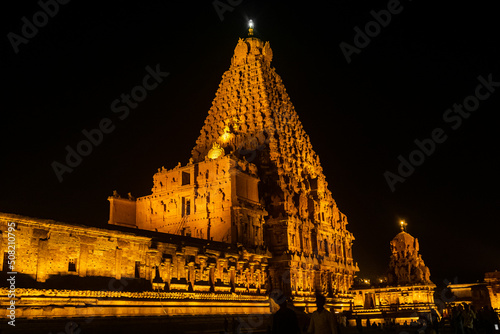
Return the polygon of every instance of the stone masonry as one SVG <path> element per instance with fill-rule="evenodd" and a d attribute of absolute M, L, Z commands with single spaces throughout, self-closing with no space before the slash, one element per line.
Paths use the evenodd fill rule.
<path fill-rule="evenodd" d="M 152 195 L 133 199 L 109 198 L 111 204 L 110 223 L 219 241 L 266 247 L 274 255 L 270 261 L 270 284 L 294 299 L 295 305 L 303 305 L 314 300 L 314 293 L 318 290 L 328 297 L 329 304 L 344 303 L 358 267 L 352 256 L 353 235 L 347 229 L 347 218 L 338 208 L 330 191 L 319 160 L 291 102 L 280 77 L 271 65 L 273 54 L 269 43 L 255 37 L 251 28 L 248 37 L 238 41 L 229 68 L 224 74 L 194 148 L 189 163 L 169 170 L 162 168 L 154 175 Z"/>

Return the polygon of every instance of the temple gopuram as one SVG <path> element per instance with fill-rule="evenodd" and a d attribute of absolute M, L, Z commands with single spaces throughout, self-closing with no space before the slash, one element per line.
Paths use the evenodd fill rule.
<path fill-rule="evenodd" d="M 347 218 L 338 208 L 329 189 L 318 155 L 314 151 L 279 75 L 271 65 L 273 54 L 270 44 L 254 36 L 253 28 L 249 28 L 248 37 L 238 40 L 229 68 L 224 74 L 188 163 L 171 169 L 160 168 L 153 178 L 152 194 L 134 199 L 110 197 L 110 224 L 161 232 L 266 249 L 273 255 L 269 260 L 269 288 L 279 290 L 293 299 L 295 306 L 313 306 L 315 290 L 326 295 L 329 304 L 340 309 L 348 306 L 350 301 L 348 291 L 358 268 L 352 257 L 353 234 L 347 231 Z"/>
<path fill-rule="evenodd" d="M 430 272 L 419 253 L 419 240 L 406 232 L 406 223 L 401 221 L 401 230 L 390 243 L 391 253 L 389 267 L 387 273 L 387 283 L 372 287 L 366 288 L 353 289 L 354 298 L 352 312 L 354 316 L 361 319 L 364 324 L 368 322 L 385 325 L 392 323 L 407 324 L 418 321 L 424 318 L 429 319 L 430 314 L 437 309 L 434 300 L 434 291 L 436 287 L 430 279 Z M 355 318 L 351 323 L 355 324 Z"/>
<path fill-rule="evenodd" d="M 270 44 L 256 37 L 251 26 L 247 37 L 238 40 L 228 71 L 223 74 L 221 82 L 187 164 L 168 169 L 161 167 L 154 176 L 151 194 L 142 197 L 120 196 L 116 191 L 108 199 L 110 203 L 109 225 L 98 228 L 8 214 L 0 214 L 0 251 L 6 255 L 8 224 L 15 223 L 18 261 L 15 268 L 24 286 L 18 285 L 17 317 L 30 318 L 216 314 L 268 314 L 271 310 L 270 294 L 274 291 L 286 295 L 299 309 L 314 310 L 315 293 L 320 292 L 326 296 L 328 306 L 337 310 L 348 309 L 352 303 L 352 296 L 349 292 L 355 272 L 359 270 L 352 256 L 353 235 L 347 229 L 347 218 L 339 209 L 330 191 L 319 160 L 291 102 L 280 77 L 271 65 L 273 54 Z M 5 301 L 8 290 L 1 287 L 0 294 Z M 1 271 L 9 271 L 5 256 Z M 401 267 L 396 276 L 404 274 Z"/>

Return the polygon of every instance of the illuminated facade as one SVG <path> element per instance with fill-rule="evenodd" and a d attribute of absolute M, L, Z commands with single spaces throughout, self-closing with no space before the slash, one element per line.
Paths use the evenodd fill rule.
<path fill-rule="evenodd" d="M 122 198 L 117 195 L 109 197 L 110 205 L 110 223 L 112 224 L 179 235 L 184 235 L 202 239 L 233 243 L 239 243 L 250 246 L 263 246 L 263 231 L 264 217 L 267 213 L 259 202 L 258 191 L 258 179 L 255 166 L 247 162 L 228 155 L 221 156 L 216 159 L 204 161 L 197 163 L 189 163 L 185 166 L 178 166 L 171 170 L 161 169 L 154 175 L 152 195 L 141 197 L 137 199 Z"/>
<path fill-rule="evenodd" d="M 30 218 L 8 214 L 0 214 L 0 230 L 2 234 L 0 245 L 4 259 L 1 270 L 9 272 L 6 261 L 7 227 L 9 222 L 14 222 L 16 229 L 16 258 L 17 284 L 16 318 L 91 316 L 115 316 L 209 314 L 269 313 L 269 303 L 267 295 L 267 267 L 270 254 L 258 248 L 247 249 L 237 245 L 147 231 L 139 231 L 122 227 L 105 229 Z M 8 303 L 8 288 L 0 288 L 0 302 Z"/>
<path fill-rule="evenodd" d="M 338 208 L 329 189 L 317 154 L 313 151 L 311 143 L 300 122 L 280 77 L 271 65 L 273 54 L 269 43 L 256 38 L 250 28 L 249 37 L 238 40 L 229 69 L 224 74 L 195 146 L 189 164 L 169 170 L 161 169 L 154 175 L 152 194 L 136 199 L 109 198 L 111 204 L 110 223 L 231 243 L 237 242 L 247 246 L 266 246 L 274 256 L 270 259 L 270 279 L 272 287 L 283 291 L 294 299 L 296 305 L 305 306 L 314 301 L 314 291 L 322 291 L 330 304 L 344 308 L 349 302 L 348 290 L 353 282 L 353 277 L 358 268 L 352 257 L 353 235 L 346 230 L 347 218 Z"/>
<path fill-rule="evenodd" d="M 491 301 L 491 306 L 500 316 L 500 273 L 499 271 L 495 271 L 493 272 L 489 272 L 485 274 L 485 282 L 489 293 L 490 303 Z"/>
<path fill-rule="evenodd" d="M 452 296 L 446 304 L 448 313 L 451 314 L 451 308 L 459 304 L 467 303 L 475 307 L 475 310 L 479 310 L 485 307 L 490 307 L 500 315 L 500 272 L 496 271 L 485 273 L 484 282 L 468 283 L 464 283 L 460 284 L 456 283 L 448 283 L 447 288 L 452 294 Z"/>
<path fill-rule="evenodd" d="M 430 272 L 419 253 L 419 245 L 418 240 L 406 232 L 403 225 L 402 230 L 390 243 L 391 255 L 387 277 L 387 284 L 380 284 L 379 286 L 359 289 L 353 289 L 354 298 L 353 303 L 353 314 L 364 319 L 370 319 L 370 323 L 385 323 L 391 321 L 402 324 L 406 322 L 416 321 L 422 316 L 428 316 L 432 309 L 437 309 L 434 300 L 434 291 L 436 286 L 430 281 Z"/>
<path fill-rule="evenodd" d="M 20 317 L 89 315 L 117 315 L 270 313 L 269 293 L 276 288 L 292 299 L 296 306 L 307 308 L 314 306 L 314 293 L 319 291 L 326 295 L 329 306 L 340 309 L 349 307 L 352 298 L 348 291 L 353 282 L 354 273 L 359 270 L 352 256 L 353 235 L 347 230 L 347 218 L 338 208 L 329 189 L 318 156 L 314 151 L 280 78 L 271 64 L 273 54 L 269 44 L 255 37 L 251 28 L 248 38 L 238 40 L 229 70 L 225 72 L 188 163 L 171 169 L 160 168 L 153 178 L 152 194 L 147 196 L 122 198 L 116 191 L 110 198 L 109 228 L 95 228 L 9 215 L 0 215 L 1 229 L 6 232 L 7 221 L 16 221 L 21 262 L 17 263 L 17 271 L 32 280 L 33 284 L 48 283 L 57 278 L 105 278 L 114 287 L 125 279 L 146 282 L 146 290 L 131 292 L 125 287 L 120 291 L 27 289 L 21 291 L 26 302 L 19 305 Z M 127 303 L 138 308 L 125 308 Z"/>

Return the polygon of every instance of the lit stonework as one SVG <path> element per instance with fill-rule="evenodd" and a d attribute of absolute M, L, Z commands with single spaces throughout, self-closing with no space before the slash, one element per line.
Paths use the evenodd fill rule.
<path fill-rule="evenodd" d="M 188 163 L 171 169 L 159 168 L 153 179 L 151 195 L 134 198 L 130 193 L 122 198 L 115 190 L 110 198 L 109 228 L 98 228 L 5 214 L 0 214 L 0 251 L 6 252 L 6 231 L 8 222 L 16 222 L 19 261 L 15 269 L 30 282 L 27 287 L 19 287 L 18 317 L 96 316 L 117 316 L 179 314 L 217 314 L 270 313 L 269 293 L 273 290 L 292 298 L 295 305 L 307 309 L 314 307 L 315 292 L 326 294 L 328 306 L 340 309 L 349 307 L 352 297 L 349 292 L 357 266 L 352 257 L 353 235 L 347 231 L 347 218 L 338 208 L 329 189 L 318 156 L 314 151 L 282 83 L 271 64 L 273 53 L 268 43 L 254 37 L 252 28 L 248 38 L 238 40 L 229 70 L 225 72 Z M 58 281 L 69 287 L 31 289 L 29 285 L 46 287 Z M 139 286 L 135 292 L 122 285 L 123 280 Z M 105 279 L 106 286 L 91 286 L 86 283 Z M 0 297 L 5 303 L 7 290 L 0 289 Z M 69 282 L 84 284 L 85 288 L 73 288 Z"/>
<path fill-rule="evenodd" d="M 491 306 L 500 316 L 500 272 L 496 271 L 494 272 L 490 272 L 485 274 L 485 282 L 487 286 L 489 293 L 489 297 L 491 302 Z"/>
<path fill-rule="evenodd" d="M 500 272 L 496 271 L 485 273 L 484 282 L 467 283 L 449 282 L 446 288 L 451 295 L 446 302 L 445 309 L 447 315 L 451 316 L 453 307 L 459 305 L 468 304 L 475 308 L 475 310 L 480 310 L 486 307 L 490 307 L 500 315 Z"/>
<path fill-rule="evenodd" d="M 280 77 L 271 65 L 273 54 L 269 43 L 254 37 L 238 40 L 229 70 L 224 73 L 214 100 L 192 153 L 194 161 L 202 161 L 214 143 L 220 144 L 226 151 L 239 158 L 243 158 L 255 164 L 261 184 L 259 188 L 259 200 L 269 214 L 265 218 L 265 243 L 273 254 L 270 267 L 273 286 L 281 289 L 293 297 L 296 303 L 309 300 L 314 291 L 320 291 L 332 298 L 331 302 L 339 301 L 352 284 L 354 272 L 358 270 L 352 258 L 352 234 L 346 230 L 347 220 L 345 215 L 340 212 L 329 190 L 318 156 L 312 148 L 310 141 L 301 124 Z"/>
<path fill-rule="evenodd" d="M 100 316 L 119 316 L 180 314 L 214 314 L 269 313 L 269 304 L 267 293 L 267 267 L 270 254 L 259 249 L 248 249 L 229 244 L 146 231 L 138 231 L 127 228 L 103 229 L 7 214 L 0 214 L 0 248 L 5 255 L 7 240 L 7 224 L 14 221 L 16 229 L 16 261 L 15 268 L 19 282 L 16 301 L 17 317 Z M 41 283 L 52 287 L 57 282 L 57 289 L 29 288 Z M 4 303 L 7 299 L 7 289 L 3 287 L 0 291 L 0 300 Z M 129 289 L 139 283 L 139 292 Z M 7 271 L 5 259 L 0 270 Z"/>
<path fill-rule="evenodd" d="M 419 253 L 419 246 L 418 239 L 414 238 L 409 234 L 402 230 L 390 243 L 391 249 L 391 256 L 388 275 L 388 284 L 393 285 L 422 284 L 433 284 L 430 280 L 430 272 Z"/>
<path fill-rule="evenodd" d="M 110 197 L 111 206 L 110 223 L 231 243 L 237 242 L 250 246 L 265 246 L 273 253 L 270 263 L 271 284 L 293 297 L 296 304 L 304 306 L 313 301 L 314 291 L 320 291 L 327 295 L 329 303 L 345 306 L 349 299 L 347 292 L 353 282 L 353 277 L 358 268 L 352 257 L 353 235 L 346 230 L 347 218 L 338 208 L 329 189 L 319 160 L 291 102 L 280 77 L 271 65 L 273 54 L 270 44 L 250 35 L 246 38 L 238 40 L 229 70 L 225 72 L 192 153 L 192 160 L 185 166 L 180 165 L 170 170 L 160 169 L 154 177 L 153 194 L 133 200 Z"/>
<path fill-rule="evenodd" d="M 110 202 L 110 223 L 112 224 L 193 237 L 203 239 L 255 246 L 263 246 L 263 229 L 264 217 L 267 213 L 259 202 L 258 191 L 259 178 L 257 177 L 255 165 L 231 156 L 220 155 L 216 158 L 176 167 L 170 170 L 162 168 L 154 175 L 152 195 L 140 197 L 136 200 L 122 198 L 116 194 L 108 198 Z"/>
<path fill-rule="evenodd" d="M 387 319 L 402 324 L 406 322 L 417 321 L 420 316 L 428 316 L 432 309 L 437 309 L 434 300 L 434 291 L 436 286 L 430 281 L 430 271 L 425 265 L 419 253 L 419 244 L 417 239 L 404 231 L 406 225 L 402 225 L 402 230 L 390 243 L 391 255 L 387 277 L 387 284 L 352 290 L 354 296 L 353 307 L 354 315 L 367 319 L 372 323 L 385 323 Z"/>

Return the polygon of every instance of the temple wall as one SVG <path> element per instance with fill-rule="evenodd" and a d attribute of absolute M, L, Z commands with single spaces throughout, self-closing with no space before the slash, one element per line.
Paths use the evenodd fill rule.
<path fill-rule="evenodd" d="M 115 286 L 118 280 L 138 280 L 147 281 L 151 290 L 169 292 L 164 298 L 177 298 L 175 293 L 199 293 L 189 298 L 205 298 L 208 293 L 213 300 L 228 299 L 232 294 L 247 295 L 249 301 L 261 300 L 267 291 L 269 253 L 256 249 L 256 253 L 234 245 L 205 241 L 197 239 L 152 232 L 136 231 L 122 227 L 113 230 L 82 226 L 5 214 L 0 214 L 0 228 L 2 240 L 0 251 L 4 255 L 7 251 L 7 224 L 14 221 L 16 225 L 16 258 L 15 271 L 22 275 L 27 275 L 37 282 L 42 283 L 61 277 L 91 278 L 96 277 L 109 279 L 109 286 Z M 27 300 L 31 290 L 27 289 L 23 300 Z M 98 292 L 94 291 L 83 295 L 93 296 Z M 39 297 L 34 297 L 38 303 L 44 304 Z M 2 262 L 2 271 L 7 271 Z M 117 300 L 117 306 L 124 302 Z M 22 285 L 17 288 L 27 288 Z M 231 307 L 238 307 L 233 303 Z"/>
<path fill-rule="evenodd" d="M 352 305 L 352 315 L 349 323 L 354 326 L 358 317 L 365 326 L 369 318 L 371 324 L 376 323 L 387 325 L 389 321 L 402 325 L 406 323 L 409 324 L 414 321 L 418 321 L 421 317 L 425 318 L 429 317 L 433 309 L 438 309 L 434 302 L 434 284 L 428 284 L 426 285 L 416 285 L 355 289 L 351 290 L 353 298 Z"/>
<path fill-rule="evenodd" d="M 44 282 L 51 276 L 77 275 L 82 277 L 91 276 L 118 277 L 134 277 L 134 262 L 143 260 L 149 239 L 128 234 L 88 227 L 79 226 L 40 220 L 36 221 L 21 218 L 11 219 L 0 216 L 0 227 L 3 239 L 7 238 L 7 221 L 16 221 L 16 270 L 21 273 L 29 275 L 38 282 Z M 1 248 L 1 253 L 6 252 L 5 246 Z M 118 268 L 117 261 L 121 264 Z"/>
<path fill-rule="evenodd" d="M 485 274 L 485 282 L 486 282 L 489 294 L 489 298 L 491 302 L 491 306 L 500 316 L 500 272 L 496 271 L 494 272 L 490 272 Z"/>
<path fill-rule="evenodd" d="M 246 245 L 259 246 L 263 244 L 263 218 L 266 213 L 259 201 L 258 186 L 259 180 L 255 174 L 254 166 L 245 161 L 236 159 L 229 156 L 223 156 L 215 159 L 209 159 L 195 164 L 189 163 L 185 166 L 178 166 L 171 170 L 161 169 L 154 175 L 152 194 L 136 199 L 125 199 L 117 196 L 109 197 L 110 205 L 110 224 L 134 227 L 166 233 L 189 236 L 202 239 L 233 243 L 238 242 Z M 131 213 L 135 214 L 135 218 L 130 219 Z"/>
<path fill-rule="evenodd" d="M 353 302 L 354 308 L 373 309 L 380 309 L 397 307 L 403 309 L 407 307 L 414 307 L 420 305 L 430 306 L 434 304 L 434 293 L 435 285 L 418 285 L 410 286 L 390 287 L 361 289 L 356 289 L 351 291 L 354 297 Z"/>
<path fill-rule="evenodd" d="M 112 197 L 107 198 L 110 202 L 110 213 L 109 222 L 113 222 L 113 224 L 135 228 L 136 226 L 136 202 L 132 200 L 122 198 Z"/>

